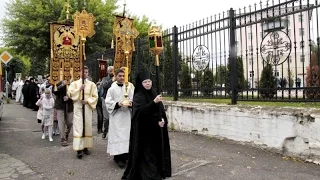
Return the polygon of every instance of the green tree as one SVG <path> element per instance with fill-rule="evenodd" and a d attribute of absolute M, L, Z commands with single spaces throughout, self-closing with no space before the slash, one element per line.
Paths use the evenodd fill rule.
<path fill-rule="evenodd" d="M 216 72 L 216 76 L 215 74 L 216 79 L 216 83 L 219 85 L 225 84 L 226 82 L 226 81 L 228 74 L 228 70 L 226 66 L 222 65 L 221 65 L 217 67 Z"/>
<path fill-rule="evenodd" d="M 183 95 L 186 96 L 190 96 L 192 94 L 191 87 L 192 89 L 191 80 L 190 70 L 187 64 L 183 63 L 182 66 L 180 77 L 180 85 L 182 90 L 183 88 Z"/>
<path fill-rule="evenodd" d="M 148 31 L 152 24 L 152 20 L 151 22 L 150 20 L 147 16 L 143 15 L 142 17 L 139 17 L 135 15 L 132 16 L 132 17 L 134 20 L 134 26 L 139 32 L 139 36 L 140 38 L 144 38 L 148 37 Z"/>
<path fill-rule="evenodd" d="M 13 57 L 13 58 L 6 66 L 4 63 L 1 63 L 3 68 L 2 74 L 3 73 L 4 78 L 5 76 L 5 69 L 7 65 L 8 68 L 8 81 L 11 82 L 12 82 L 15 77 L 15 73 L 21 73 L 22 77 L 29 75 L 30 65 L 30 59 L 29 59 L 25 56 L 20 55 L 15 53 L 12 49 L 6 48 L 1 48 L 0 50 L 0 54 L 4 52 L 5 51 L 9 52 Z"/>
<path fill-rule="evenodd" d="M 311 62 L 309 66 L 307 68 L 306 85 L 308 87 L 319 87 L 320 85 L 320 76 L 318 63 L 318 59 L 316 53 L 312 53 L 311 58 Z M 317 88 L 315 89 L 307 89 L 306 91 L 306 95 L 308 98 L 309 99 L 319 99 L 320 97 L 320 92 Z"/>
<path fill-rule="evenodd" d="M 23 1 L 19 0 L 12 0 L 6 5 L 7 13 L 7 17 L 2 20 L 2 25 L 4 33 L 4 42 L 6 47 L 11 47 L 19 54 L 25 55 L 32 59 L 31 64 L 31 75 L 44 74 L 50 53 L 50 32 L 48 24 L 50 22 L 64 22 L 65 18 L 65 10 L 64 6 L 65 0 L 27 0 Z M 117 7 L 116 4 L 117 0 L 108 0 L 107 3 L 102 0 L 91 0 L 87 2 L 86 9 L 96 17 L 96 22 L 100 23 L 95 27 L 96 35 L 92 38 L 88 38 L 86 44 L 86 53 L 90 54 L 97 51 L 101 51 L 105 49 L 108 44 L 110 46 L 112 36 L 113 14 Z M 76 10 L 82 10 L 84 4 L 82 0 L 71 0 L 70 19 L 72 22 L 72 14 L 74 14 Z"/>
<path fill-rule="evenodd" d="M 288 77 L 287 75 L 288 83 L 289 87 L 292 88 L 294 84 L 294 79 L 293 74 L 289 68 L 288 70 Z"/>
<path fill-rule="evenodd" d="M 163 87 L 167 92 L 168 95 L 172 95 L 173 91 L 173 80 L 174 74 L 173 67 L 174 63 L 173 58 L 173 48 L 171 43 L 170 42 L 170 37 L 172 36 L 167 36 L 168 32 L 166 29 L 163 34 L 163 42 L 164 48 L 163 52 L 160 56 L 160 59 L 161 73 L 163 76 Z M 180 54 L 178 54 L 178 67 L 176 67 L 178 71 L 180 71 L 182 67 L 182 58 Z M 151 61 L 154 62 L 154 60 Z"/>
<path fill-rule="evenodd" d="M 243 62 L 242 58 L 238 56 L 236 60 L 237 60 L 236 65 L 237 77 L 237 86 L 238 92 L 242 92 L 243 89 L 247 87 L 246 84 L 244 73 Z M 231 84 L 231 75 L 232 77 L 231 65 L 230 60 L 228 60 L 227 69 L 227 74 L 228 72 L 227 78 L 227 82 L 226 86 L 227 92 L 230 92 Z"/>
<path fill-rule="evenodd" d="M 212 92 L 212 90 L 214 82 L 214 78 L 212 70 L 211 71 L 208 67 L 207 69 L 205 69 L 203 77 L 202 75 L 201 84 L 201 89 L 203 93 L 204 96 L 207 96 L 211 94 Z"/>
<path fill-rule="evenodd" d="M 267 65 L 263 68 L 260 80 L 260 88 L 264 88 L 261 90 L 260 89 L 260 94 L 261 94 L 263 98 L 269 99 L 273 98 L 276 93 L 276 78 L 273 72 L 272 65 L 270 64 L 265 64 Z"/>

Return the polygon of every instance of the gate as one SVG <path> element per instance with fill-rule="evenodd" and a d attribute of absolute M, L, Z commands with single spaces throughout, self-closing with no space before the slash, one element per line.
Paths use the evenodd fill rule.
<path fill-rule="evenodd" d="M 238 101 L 320 101 L 320 70 L 319 65 L 320 61 L 319 26 L 318 11 L 319 5 L 317 0 L 300 1 L 290 0 L 283 2 L 279 1 L 278 3 L 272 2 L 261 3 L 238 10 L 230 10 L 187 25 L 170 29 L 163 32 L 163 38 L 165 49 L 160 57 L 161 87 L 165 95 L 172 96 L 177 101 L 179 97 L 216 98 L 231 98 L 233 105 Z M 137 71 L 144 69 L 154 71 L 153 58 L 148 49 L 147 39 L 138 39 L 136 43 L 136 50 L 133 62 L 133 78 Z"/>

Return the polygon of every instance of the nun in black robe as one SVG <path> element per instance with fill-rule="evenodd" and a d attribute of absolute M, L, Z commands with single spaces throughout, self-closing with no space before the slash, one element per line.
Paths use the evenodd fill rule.
<path fill-rule="evenodd" d="M 24 107 L 28 107 L 28 104 L 30 99 L 29 94 L 30 88 L 29 84 L 29 80 L 25 80 L 25 82 L 22 89 L 23 99 L 23 105 Z"/>
<path fill-rule="evenodd" d="M 153 102 L 157 95 L 152 87 L 150 90 L 145 89 L 141 83 L 145 80 L 150 80 L 150 72 L 142 72 L 137 75 L 136 84 L 133 101 L 133 117 L 131 123 L 130 141 L 129 150 L 129 158 L 127 167 L 121 180 L 159 180 L 164 179 L 167 177 L 171 177 L 171 159 L 169 139 L 167 127 L 168 122 L 162 102 L 157 103 Z M 163 136 L 162 138 L 159 122 L 163 119 L 166 124 L 162 127 L 163 131 Z M 162 140 L 163 142 L 163 154 L 162 151 Z"/>
<path fill-rule="evenodd" d="M 37 99 L 38 101 L 39 88 L 37 84 L 36 85 L 35 80 L 36 79 L 32 78 L 31 77 L 29 85 L 30 87 L 29 92 L 29 96 L 30 100 L 29 98 L 28 108 L 32 109 L 33 110 L 37 110 L 36 105 Z"/>

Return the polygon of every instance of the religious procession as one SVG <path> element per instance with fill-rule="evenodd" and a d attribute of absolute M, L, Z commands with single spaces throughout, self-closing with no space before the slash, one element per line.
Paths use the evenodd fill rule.
<path fill-rule="evenodd" d="M 15 79 L 13 83 L 14 90 L 11 94 L 14 99 L 25 107 L 37 112 L 36 118 L 43 135 L 38 139 L 53 141 L 53 136 L 60 136 L 61 147 L 72 146 L 77 159 L 90 158 L 90 152 L 94 151 L 93 134 L 93 111 L 97 112 L 98 125 L 97 129 L 102 138 L 107 138 L 107 152 L 121 169 L 126 168 L 121 179 L 136 180 L 164 179 L 171 176 L 171 160 L 168 130 L 168 120 L 162 103 L 163 99 L 160 92 L 156 92 L 152 85 L 151 75 L 149 71 L 142 71 L 137 73 L 134 84 L 129 81 L 129 76 L 134 48 L 134 39 L 140 34 L 133 25 L 133 20 L 122 16 L 116 16 L 113 31 L 116 41 L 116 50 L 113 65 L 108 66 L 104 77 L 95 83 L 90 76 L 89 68 L 85 66 L 86 54 L 86 39 L 91 37 L 95 34 L 94 25 L 95 17 L 85 10 L 73 14 L 74 23 L 69 22 L 69 6 L 67 6 L 66 23 L 50 22 L 51 55 L 50 60 L 50 74 L 45 76 L 45 80 L 40 85 L 35 78 Z M 153 39 L 158 38 L 157 46 L 152 46 L 150 50 L 155 56 L 157 66 L 162 49 L 161 31 L 154 25 L 149 32 Z"/>

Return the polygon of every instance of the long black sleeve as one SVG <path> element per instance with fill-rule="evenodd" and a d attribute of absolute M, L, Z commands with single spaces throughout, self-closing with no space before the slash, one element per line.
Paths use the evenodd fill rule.
<path fill-rule="evenodd" d="M 133 101 L 133 105 L 135 109 L 141 113 L 145 113 L 150 111 L 156 104 L 153 100 L 150 102 L 148 102 L 144 95 L 141 93 L 139 93 L 135 95 Z"/>

